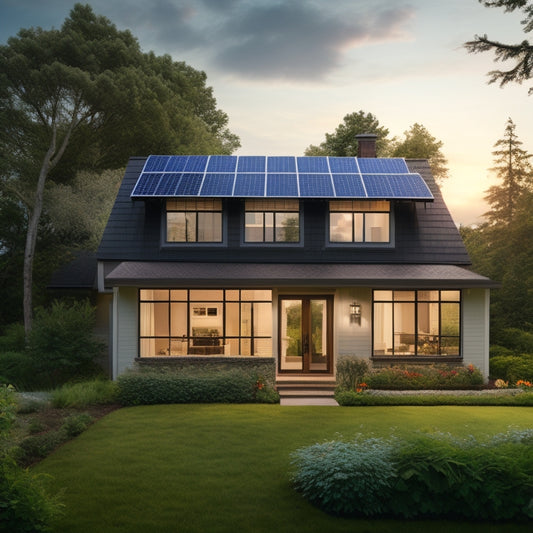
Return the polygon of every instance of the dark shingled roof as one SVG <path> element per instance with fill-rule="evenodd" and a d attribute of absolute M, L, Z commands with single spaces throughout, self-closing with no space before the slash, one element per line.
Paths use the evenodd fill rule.
<path fill-rule="evenodd" d="M 49 289 L 96 289 L 97 283 L 97 261 L 95 252 L 87 252 L 82 251 L 75 252 L 72 260 L 54 272 L 48 286 Z"/>
<path fill-rule="evenodd" d="M 224 246 L 161 246 L 161 210 L 164 205 L 160 200 L 131 200 L 130 195 L 147 158 L 133 157 L 129 162 L 114 206 L 97 253 L 98 261 L 172 262 L 219 263 L 280 263 L 297 264 L 301 263 L 386 264 L 429 264 L 470 265 L 470 260 L 459 233 L 444 202 L 439 188 L 436 184 L 426 160 L 406 160 L 410 171 L 419 173 L 425 180 L 435 198 L 433 202 L 398 201 L 394 203 L 394 246 L 326 246 L 326 233 L 327 202 L 323 200 L 304 200 L 304 246 L 242 246 L 240 242 L 241 204 L 239 199 L 228 200 L 227 238 Z"/>

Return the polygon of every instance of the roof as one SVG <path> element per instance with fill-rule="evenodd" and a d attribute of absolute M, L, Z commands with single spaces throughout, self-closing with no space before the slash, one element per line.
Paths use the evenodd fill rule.
<path fill-rule="evenodd" d="M 76 251 L 72 260 L 62 266 L 54 272 L 48 286 L 49 289 L 96 289 L 97 280 L 97 261 L 95 252 L 81 251 Z"/>
<path fill-rule="evenodd" d="M 406 160 L 409 172 L 419 174 L 432 192 L 434 202 L 417 202 L 401 200 L 394 202 L 394 246 L 326 246 L 327 199 L 302 198 L 304 213 L 304 246 L 242 246 L 240 240 L 241 211 L 242 199 L 228 198 L 224 200 L 230 208 L 231 214 L 227 221 L 226 233 L 227 239 L 224 246 L 161 246 L 162 207 L 164 199 L 132 200 L 131 195 L 146 162 L 146 157 L 132 157 L 129 162 L 97 254 L 99 261 L 175 261 L 227 263 L 306 263 L 415 264 L 443 264 L 470 265 L 470 260 L 458 230 L 443 200 L 440 190 L 433 177 L 427 160 Z"/>
<path fill-rule="evenodd" d="M 487 278 L 462 267 L 452 265 L 380 264 L 274 264 L 210 263 L 156 262 L 122 262 L 106 276 L 106 285 L 118 286 L 173 287 L 215 286 L 219 288 L 240 287 L 251 287 L 310 286 L 315 287 L 370 286 L 376 289 L 383 288 L 455 288 L 494 288 L 500 286 Z"/>

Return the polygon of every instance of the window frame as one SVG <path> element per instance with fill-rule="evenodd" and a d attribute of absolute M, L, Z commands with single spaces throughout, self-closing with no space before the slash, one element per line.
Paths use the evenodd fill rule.
<path fill-rule="evenodd" d="M 219 309 L 222 330 L 220 335 L 216 336 L 218 347 L 224 347 L 229 341 L 238 342 L 238 354 L 232 354 L 231 357 L 268 357 L 255 351 L 259 341 L 270 341 L 269 357 L 273 357 L 272 344 L 274 336 L 272 329 L 269 335 L 261 335 L 257 332 L 254 315 L 257 310 L 255 304 L 269 304 L 271 312 L 273 308 L 273 294 L 272 289 L 222 289 L 218 288 L 200 289 L 187 289 L 171 287 L 159 288 L 150 288 L 144 287 L 138 289 L 137 307 L 138 315 L 137 321 L 138 327 L 137 353 L 139 358 L 143 359 L 155 357 L 193 357 L 200 354 L 189 353 L 189 349 L 196 346 L 194 340 L 192 321 L 193 316 L 204 318 L 217 317 Z M 142 310 L 143 304 L 160 304 L 167 305 L 167 316 L 168 334 L 158 335 L 154 332 L 150 335 L 143 335 Z M 186 324 L 183 325 L 187 335 L 172 335 L 172 304 L 185 304 Z M 142 350 L 143 339 L 149 340 L 153 339 L 155 344 L 157 340 L 166 341 L 166 353 L 155 353 L 151 355 L 142 355 Z M 238 335 L 228 333 L 228 305 L 238 305 Z M 172 342 L 187 341 L 187 354 L 172 354 Z M 246 291 L 270 291 L 270 298 L 250 298 L 246 296 Z M 149 298 L 143 297 L 143 291 L 163 291 L 167 293 L 166 297 Z M 194 291 L 215 294 L 219 292 L 222 297 L 195 297 Z M 248 326 L 243 321 L 243 312 L 246 305 L 250 306 L 249 322 Z M 173 297 L 173 293 L 184 293 L 185 297 Z M 249 343 L 250 350 L 242 350 L 244 343 Z M 245 334 L 243 327 L 250 327 L 249 334 Z M 238 291 L 238 298 L 229 295 Z M 217 356 L 217 354 L 204 354 L 210 357 Z M 221 351 L 220 356 L 229 355 Z M 213 314 L 213 309 L 217 309 L 217 313 Z M 243 351 L 251 352 L 243 355 Z M 197 314 L 194 309 L 200 309 Z"/>
<path fill-rule="evenodd" d="M 394 206 L 393 202 L 389 200 L 337 200 L 328 200 L 326 224 L 326 240 L 328 247 L 389 248 L 393 248 L 395 243 L 394 238 L 395 233 Z M 365 240 L 366 236 L 366 215 L 373 214 L 388 214 L 388 241 L 375 241 Z M 352 241 L 337 241 L 331 240 L 331 229 L 332 231 L 331 216 L 333 213 L 352 215 L 351 227 L 352 237 Z M 354 240 L 354 217 L 357 213 L 363 215 L 363 226 L 362 230 L 363 240 L 359 241 Z M 343 210 L 331 210 L 332 203 L 342 203 L 352 203 L 352 208 Z M 371 209 L 372 205 L 380 203 L 388 203 L 388 210 L 384 209 Z M 363 209 L 364 204 L 369 205 L 368 209 Z"/>
<path fill-rule="evenodd" d="M 170 198 L 164 201 L 162 212 L 161 237 L 162 246 L 171 248 L 180 247 L 215 247 L 226 246 L 227 238 L 227 219 L 225 202 L 220 198 Z M 196 239 L 198 239 L 199 224 L 198 223 L 199 214 L 204 213 L 220 213 L 221 236 L 221 240 L 213 241 L 200 241 L 196 240 L 172 241 L 168 241 L 168 213 L 194 213 L 196 222 Z M 219 205 L 219 208 L 209 209 L 205 209 L 194 208 L 203 202 L 212 202 Z M 191 208 L 177 209 L 169 209 L 169 202 L 182 202 L 186 205 L 189 204 Z M 186 231 L 186 239 L 187 237 L 187 229 Z"/>
<path fill-rule="evenodd" d="M 243 202 L 242 215 L 241 219 L 242 223 L 241 245 L 245 247 L 254 247 L 258 246 L 265 247 L 298 247 L 303 246 L 303 216 L 302 203 L 297 199 L 268 198 L 270 199 L 245 199 Z M 276 240 L 277 227 L 276 224 L 276 214 L 296 214 L 298 218 L 298 241 L 286 241 Z M 246 234 L 247 224 L 246 217 L 247 213 L 261 213 L 263 216 L 263 224 L 262 226 L 263 240 L 251 241 L 246 240 Z M 273 234 L 273 240 L 265 240 L 265 230 L 266 232 L 265 217 L 266 212 L 272 214 L 273 222 L 272 230 Z M 297 209 L 292 209 L 282 206 L 280 202 L 297 204 Z M 257 204 L 258 209 L 248 209 L 247 204 L 251 205 L 252 203 Z M 277 202 L 281 206 L 269 208 L 269 204 L 275 205 Z M 266 207 L 260 208 L 261 204 Z"/>
<path fill-rule="evenodd" d="M 372 359 L 403 361 L 411 359 L 417 361 L 425 360 L 438 361 L 458 361 L 463 359 L 462 351 L 463 333 L 463 290 L 454 288 L 438 289 L 373 289 L 372 294 Z M 395 312 L 395 304 L 412 304 L 414 308 L 414 353 L 405 353 L 405 351 L 396 350 L 396 330 L 394 318 Z M 392 320 L 391 328 L 392 340 L 392 348 L 390 353 L 377 354 L 375 345 L 376 339 L 375 329 L 376 319 L 376 304 L 392 304 Z M 433 335 L 420 331 L 419 316 L 420 304 L 438 304 L 438 335 Z M 443 330 L 443 306 L 448 304 L 458 305 L 458 335 L 446 335 Z M 426 353 L 420 350 L 419 345 L 424 336 L 430 336 L 437 337 L 438 347 L 437 353 Z M 457 339 L 458 354 L 442 354 L 442 340 L 447 339 Z M 437 300 L 425 299 L 418 294 L 423 292 L 438 292 Z M 442 297 L 444 292 L 459 292 L 459 300 L 450 300 Z M 376 299 L 375 294 L 381 291 L 391 292 L 391 299 Z M 403 299 L 395 297 L 395 293 L 403 293 L 414 293 L 414 299 Z"/>

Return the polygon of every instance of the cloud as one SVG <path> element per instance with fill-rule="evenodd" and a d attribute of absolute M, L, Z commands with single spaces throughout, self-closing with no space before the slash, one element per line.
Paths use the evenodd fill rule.
<path fill-rule="evenodd" d="M 249 6 L 229 23 L 219 29 L 220 46 L 213 58 L 214 65 L 231 73 L 250 78 L 302 80 L 319 80 L 341 65 L 345 50 L 368 43 L 396 40 L 405 36 L 401 30 L 413 12 L 411 8 L 399 7 L 379 11 L 372 7 L 366 12 L 355 12 L 352 2 L 349 9 L 332 12 L 330 3 L 314 4 L 296 2 L 272 3 L 255 6 Z"/>

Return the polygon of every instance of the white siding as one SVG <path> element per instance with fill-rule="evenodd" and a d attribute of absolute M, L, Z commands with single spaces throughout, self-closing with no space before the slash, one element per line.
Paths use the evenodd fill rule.
<path fill-rule="evenodd" d="M 124 287 L 114 289 L 113 308 L 113 322 L 114 326 L 113 339 L 113 378 L 115 379 L 127 369 L 133 367 L 134 361 L 137 356 L 138 348 L 138 292 L 136 288 Z"/>
<path fill-rule="evenodd" d="M 472 364 L 480 369 L 486 379 L 488 378 L 489 368 L 489 311 L 490 291 L 487 289 L 467 289 L 463 291 L 462 324 L 462 332 L 463 338 L 462 349 L 463 361 L 465 365 Z"/>
<path fill-rule="evenodd" d="M 335 300 L 335 364 L 339 355 L 351 355 L 363 358 L 370 359 L 371 355 L 372 329 L 372 293 L 371 289 L 363 288 L 352 288 L 348 289 L 338 289 Z M 350 305 L 354 300 L 361 305 L 361 318 L 360 323 L 350 321 Z"/>

